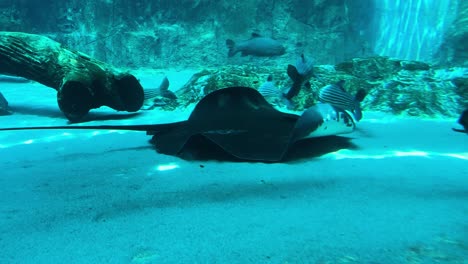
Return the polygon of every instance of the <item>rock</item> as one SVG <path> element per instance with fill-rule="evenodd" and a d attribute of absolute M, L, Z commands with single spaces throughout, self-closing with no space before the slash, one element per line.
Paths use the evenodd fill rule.
<path fill-rule="evenodd" d="M 468 1 L 459 1 L 458 11 L 455 20 L 448 30 L 444 36 L 443 42 L 437 53 L 437 58 L 441 64 L 446 64 L 468 66 L 468 45 L 465 43 L 468 43 Z"/>
<path fill-rule="evenodd" d="M 293 98 L 294 110 L 301 111 L 317 103 L 319 90 L 324 86 L 345 79 L 345 90 L 353 95 L 360 89 L 366 90 L 368 94 L 361 104 L 364 110 L 382 111 L 397 114 L 404 114 L 414 116 L 456 116 L 460 111 L 468 106 L 468 68 L 431 69 L 428 64 L 416 61 L 405 61 L 393 59 L 386 57 L 358 58 L 332 66 L 328 65 L 314 66 L 314 72 L 320 77 L 311 79 L 309 87 L 303 87 L 298 95 Z M 258 89 L 267 79 L 268 75 L 272 75 L 275 86 L 286 92 L 292 84 L 286 73 L 286 66 L 266 67 L 255 67 L 245 65 L 241 66 L 227 66 L 217 69 L 208 69 L 196 74 L 177 94 L 182 106 L 186 106 L 199 100 L 205 95 L 214 90 L 231 86 L 248 86 Z"/>
<path fill-rule="evenodd" d="M 398 72 L 402 68 L 400 60 L 392 59 L 387 57 L 379 56 L 378 57 L 362 58 L 356 58 L 349 61 L 337 64 L 334 68 L 338 71 L 342 71 L 360 78 L 365 78 L 369 80 L 377 80 L 387 78 Z"/>
<path fill-rule="evenodd" d="M 463 108 L 468 108 L 468 76 L 464 76 L 466 77 L 454 77 L 451 81 L 455 86 L 455 90 L 457 94 L 459 97 L 458 104 Z"/>
<path fill-rule="evenodd" d="M 423 62 L 413 61 L 401 61 L 400 63 L 403 69 L 411 71 L 415 71 L 422 70 L 426 71 L 430 69 L 430 68 L 429 64 Z"/>

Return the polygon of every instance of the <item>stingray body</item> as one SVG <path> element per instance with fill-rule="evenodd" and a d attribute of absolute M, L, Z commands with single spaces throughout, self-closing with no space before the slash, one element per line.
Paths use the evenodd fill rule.
<path fill-rule="evenodd" d="M 14 128 L 0 129 L 2 130 L 37 129 L 111 129 L 144 131 L 153 136 L 151 141 L 155 146 L 158 152 L 170 155 L 179 155 L 190 142 L 196 137 L 201 137 L 213 143 L 229 154 L 241 160 L 262 161 L 273 162 L 282 160 L 289 147 L 296 141 L 306 138 L 340 134 L 352 132 L 355 128 L 353 120 L 346 112 L 329 105 L 317 105 L 304 112 L 301 116 L 282 112 L 277 110 L 270 105 L 257 90 L 246 87 L 231 87 L 215 91 L 204 97 L 196 106 L 187 120 L 168 124 L 107 126 L 72 126 L 50 127 Z"/>
<path fill-rule="evenodd" d="M 163 130 L 149 131 L 149 134 L 155 134 L 152 141 L 159 152 L 174 155 L 180 153 L 186 143 L 195 135 L 200 135 L 211 141 L 230 154 L 240 159 L 251 160 L 278 161 L 282 158 L 289 144 L 295 124 L 299 116 L 278 111 L 271 106 L 255 89 L 244 87 L 218 89 L 202 99 L 197 105 L 188 119 L 177 126 Z"/>

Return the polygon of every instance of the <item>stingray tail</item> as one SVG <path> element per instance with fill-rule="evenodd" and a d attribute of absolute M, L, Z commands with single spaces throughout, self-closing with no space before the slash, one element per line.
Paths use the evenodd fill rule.
<path fill-rule="evenodd" d="M 116 130 L 139 131 L 146 131 L 148 135 L 153 135 L 160 132 L 164 132 L 170 130 L 186 121 L 181 121 L 179 122 L 163 124 L 143 125 L 110 125 L 88 126 L 49 126 L 27 127 L 20 127 L 4 128 L 0 128 L 0 131 L 27 130 L 59 130 L 63 129 L 86 130 Z"/>

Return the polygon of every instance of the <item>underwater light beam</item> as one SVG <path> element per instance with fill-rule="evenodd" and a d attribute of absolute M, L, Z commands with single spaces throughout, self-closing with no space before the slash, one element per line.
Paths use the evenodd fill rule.
<path fill-rule="evenodd" d="M 156 166 L 155 170 L 156 169 L 158 171 L 166 171 L 175 169 L 179 168 L 179 165 L 178 165 L 174 163 L 168 163 L 170 164 L 165 164 Z"/>
<path fill-rule="evenodd" d="M 343 150 L 334 152 L 322 157 L 330 157 L 337 160 L 346 159 L 381 159 L 390 158 L 413 157 L 422 157 L 427 158 L 446 157 L 460 159 L 464 160 L 468 160 L 468 152 L 452 153 L 437 152 L 419 151 L 390 151 L 385 153 L 373 154 L 354 154 L 348 150 Z"/>

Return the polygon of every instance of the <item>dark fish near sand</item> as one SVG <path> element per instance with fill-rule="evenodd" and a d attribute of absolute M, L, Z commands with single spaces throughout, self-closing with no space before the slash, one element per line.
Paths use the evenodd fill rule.
<path fill-rule="evenodd" d="M 177 98 L 175 94 L 171 91 L 169 89 L 169 81 L 167 77 L 164 77 L 164 78 L 159 87 L 160 88 L 154 88 L 144 89 L 144 100 L 145 110 L 150 110 L 159 105 L 163 105 L 166 103 L 162 102 L 158 103 L 159 102 L 158 97 L 160 100 L 160 97 L 166 98 L 170 100 L 176 100 Z"/>
<path fill-rule="evenodd" d="M 311 77 L 317 77 L 313 70 L 313 65 L 312 60 L 305 57 L 302 53 L 301 56 L 296 62 L 295 66 L 289 64 L 287 69 L 287 73 L 293 82 L 293 84 L 286 94 L 284 95 L 286 99 L 290 100 L 300 92 L 301 87 L 305 85 L 310 87 L 310 81 L 309 83 Z"/>
<path fill-rule="evenodd" d="M 226 39 L 226 44 L 229 50 L 228 53 L 228 57 L 232 57 L 240 51 L 242 56 L 247 56 L 249 55 L 263 57 L 269 57 L 283 55 L 285 52 L 285 47 L 278 41 L 267 37 L 263 37 L 256 33 L 252 33 L 252 37 L 248 40 L 237 42 L 237 43 L 230 39 Z"/>
<path fill-rule="evenodd" d="M 459 128 L 452 128 L 453 130 L 457 132 L 461 132 L 468 133 L 468 109 L 467 109 L 465 110 L 464 110 L 458 120 L 458 125 L 459 123 L 462 127 L 463 125 L 463 129 Z"/>
<path fill-rule="evenodd" d="M 335 107 L 345 110 L 351 111 L 358 122 L 362 118 L 362 111 L 360 107 L 360 101 L 361 103 L 366 95 L 365 89 L 359 89 L 354 97 L 350 94 L 345 91 L 344 87 L 344 80 L 341 80 L 335 84 L 331 84 L 324 87 L 320 90 L 319 97 L 319 101 L 323 103 L 328 103 Z"/>

